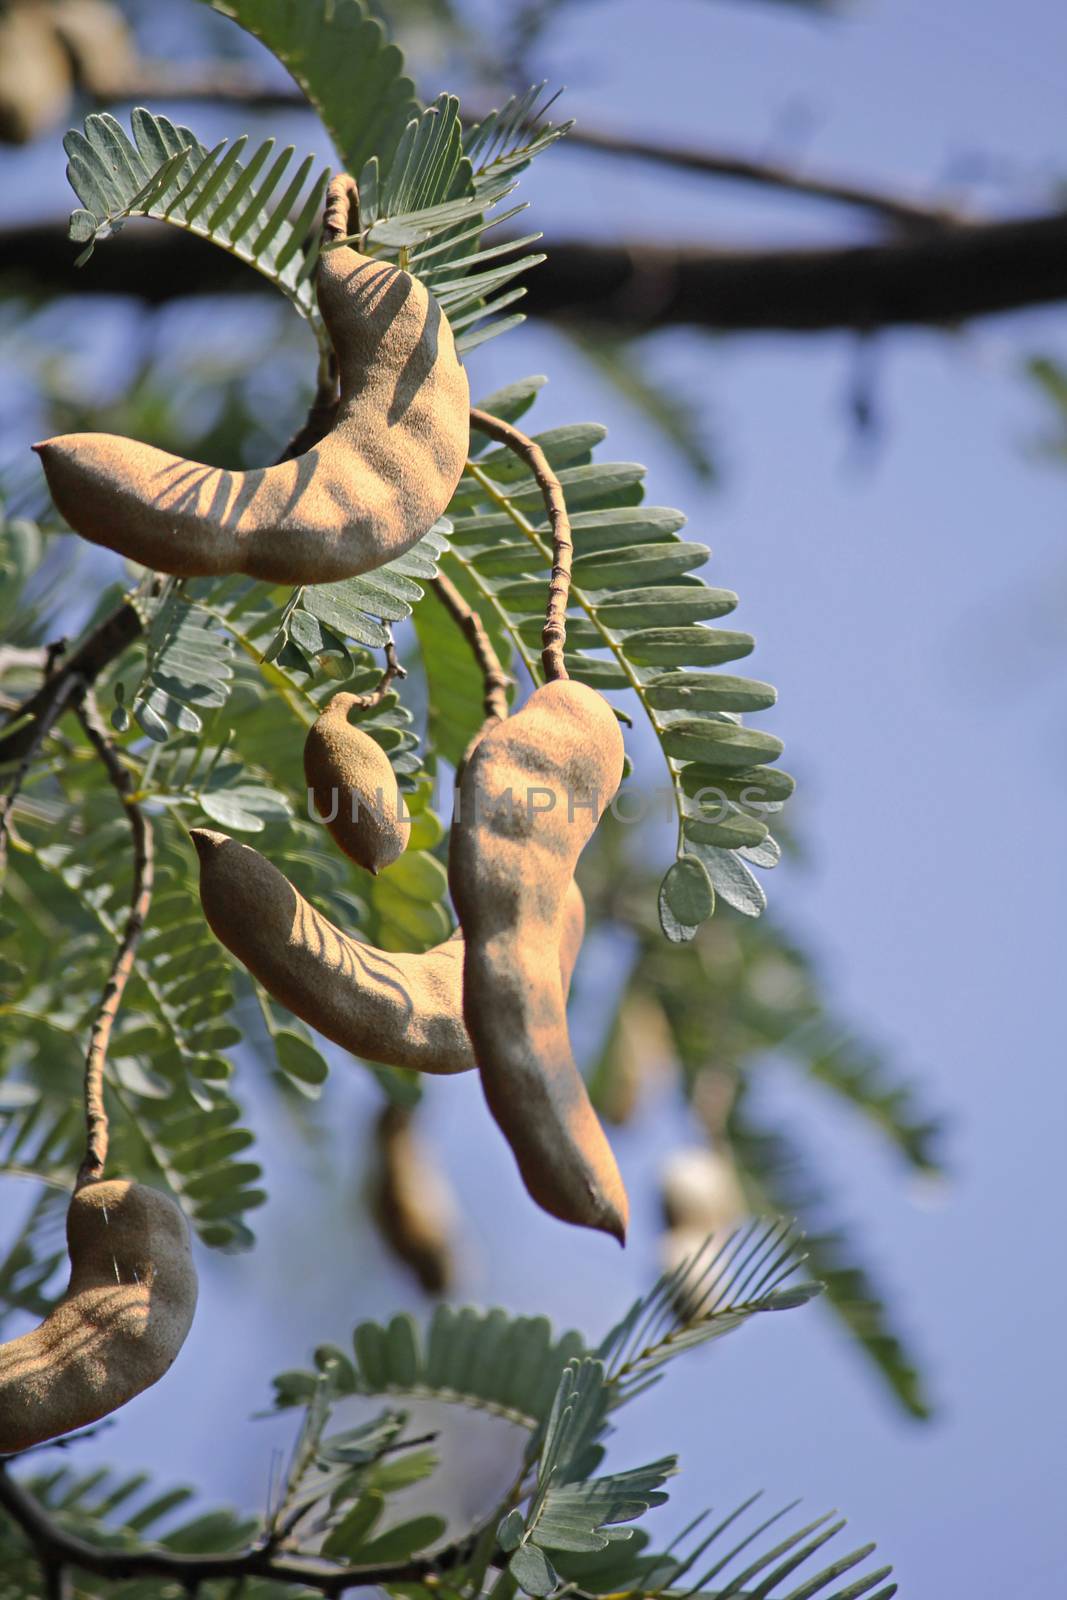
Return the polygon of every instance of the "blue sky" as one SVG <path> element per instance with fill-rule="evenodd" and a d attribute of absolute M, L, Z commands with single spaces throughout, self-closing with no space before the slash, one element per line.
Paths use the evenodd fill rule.
<path fill-rule="evenodd" d="M 1066 1304 L 1052 1235 L 1062 1209 L 1063 1051 L 1055 998 L 1062 975 L 1062 792 L 1066 774 L 1065 473 L 1032 462 L 1026 448 L 1045 418 L 1018 370 L 1027 353 L 1067 353 L 1067 328 L 1058 309 L 996 320 L 960 335 L 902 332 L 874 347 L 879 439 L 858 453 L 845 416 L 856 346 L 845 336 L 713 340 L 675 329 L 652 342 L 650 360 L 700 407 L 725 478 L 711 490 L 551 332 L 532 324 L 475 354 L 476 392 L 535 370 L 551 374 L 537 421 L 603 420 L 614 455 L 648 465 L 650 500 L 686 508 L 692 534 L 714 548 L 708 579 L 741 593 L 738 623 L 759 637 L 752 672 L 779 685 L 780 706 L 764 723 L 785 738 L 808 860 L 784 865 L 766 881 L 776 904 L 820 956 L 837 1005 L 912 1068 L 950 1119 L 951 1187 L 916 1192 L 865 1128 L 785 1075 L 771 1075 L 766 1096 L 821 1151 L 844 1210 L 861 1230 L 930 1373 L 939 1415 L 927 1428 L 904 1422 L 817 1307 L 747 1330 L 681 1365 L 628 1419 L 622 1437 L 631 1463 L 678 1448 L 684 1465 L 661 1523 L 671 1531 L 708 1502 L 723 1508 L 762 1486 L 775 1505 L 802 1493 L 812 1516 L 834 1504 L 895 1563 L 906 1596 L 1050 1594 L 1059 1575 L 1064 1403 L 1058 1362 Z M 832 26 L 767 6 L 604 0 L 566 12 L 538 69 L 567 86 L 566 112 L 628 132 L 788 155 L 931 195 L 950 195 L 962 162 L 985 156 L 998 180 L 974 192 L 976 204 L 1037 203 L 1063 157 L 1062 64 L 1067 57 L 1067 12 L 1052 3 L 945 0 L 936 8 L 869 0 Z M 260 1216 L 261 1248 L 251 1259 L 205 1261 L 203 1303 L 187 1352 L 165 1385 L 138 1400 L 86 1458 L 158 1463 L 216 1495 L 257 1504 L 287 1426 L 245 1420 L 266 1401 L 268 1376 L 364 1316 L 419 1302 L 387 1265 L 361 1216 L 352 1156 L 375 1096 L 343 1063 L 330 1084 L 332 1125 L 352 1131 L 318 1152 L 287 1148 L 264 1111 L 265 1156 L 276 1198 Z M 528 1204 L 472 1082 L 433 1084 L 427 1114 L 469 1221 L 462 1294 L 598 1331 L 653 1275 L 656 1161 L 685 1131 L 669 1099 L 618 1141 L 639 1224 L 624 1258 L 603 1240 L 568 1233 Z M 829 209 L 563 151 L 542 161 L 526 185 L 536 225 L 708 241 L 858 236 L 865 223 Z M 64 205 L 59 147 L 5 160 L 5 213 L 30 213 L 45 192 Z M 310 1241 L 329 1236 L 330 1262 L 312 1256 Z"/>

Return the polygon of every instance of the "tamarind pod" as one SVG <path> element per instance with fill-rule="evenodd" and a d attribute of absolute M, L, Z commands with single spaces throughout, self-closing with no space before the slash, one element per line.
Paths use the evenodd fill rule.
<path fill-rule="evenodd" d="M 336 843 L 345 854 L 373 874 L 395 861 L 407 846 L 411 820 L 387 755 L 373 738 L 348 722 L 348 711 L 360 702 L 360 696 L 341 692 L 333 697 L 308 731 L 304 746 L 304 769 L 310 800 Z"/>
<path fill-rule="evenodd" d="M 66 115 L 72 91 L 72 69 L 68 55 L 56 34 L 47 12 L 42 7 L 21 1 L 0 9 L 0 142 L 19 145 L 29 143 L 60 121 Z"/>
<path fill-rule="evenodd" d="M 476 1062 L 462 1012 L 463 941 L 455 936 L 423 954 L 385 952 L 348 936 L 314 908 L 276 867 L 255 850 L 216 831 L 196 828 L 190 831 L 200 862 L 200 898 L 207 922 L 219 940 L 275 999 L 330 1040 L 364 1059 L 439 1075 L 473 1070 Z M 568 988 L 584 930 L 584 903 L 576 884 L 567 899 L 562 935 L 556 946 L 563 985 Z"/>
<path fill-rule="evenodd" d="M 623 744 L 614 713 L 597 691 L 572 680 L 558 680 L 537 689 L 518 713 L 487 731 L 471 753 L 461 777 L 450 843 L 449 883 L 466 944 L 462 1006 L 489 1108 L 510 1143 L 527 1189 L 541 1207 L 565 1221 L 606 1231 L 624 1243 L 628 1202 L 611 1148 L 593 1109 L 571 1050 L 555 953 L 559 946 L 566 894 L 578 857 L 622 779 Z"/>
<path fill-rule="evenodd" d="M 127 438 L 101 433 L 61 435 L 36 445 L 55 504 L 71 527 L 82 536 L 156 570 L 184 577 L 240 573 L 278 583 L 313 584 L 338 580 L 373 569 L 403 553 L 427 531 L 446 507 L 462 472 L 469 444 L 469 390 L 447 320 L 424 286 L 401 269 L 343 246 L 322 251 L 315 282 L 319 304 L 336 353 L 341 390 L 335 424 L 312 448 L 278 464 L 248 471 L 223 471 Z M 344 174 L 330 184 L 324 227 L 326 242 L 346 236 L 354 184 Z"/>
<path fill-rule="evenodd" d="M 391 1103 L 382 1110 L 375 1127 L 378 1161 L 373 1190 L 373 1212 L 384 1239 L 395 1257 L 411 1270 L 422 1287 L 428 1294 L 441 1294 L 450 1287 L 455 1272 L 450 1234 L 456 1207 L 450 1187 L 411 1127 L 412 1111 Z"/>
<path fill-rule="evenodd" d="M 73 1194 L 67 1217 L 67 1237 L 72 1276 L 64 1298 L 35 1330 L 0 1346 L 0 1454 L 14 1452 L 88 1425 L 111 1413 L 162 1378 L 173 1363 L 191 1326 L 197 1298 L 197 1282 L 185 1219 L 174 1201 L 155 1189 L 122 1179 L 88 1183 Z"/>

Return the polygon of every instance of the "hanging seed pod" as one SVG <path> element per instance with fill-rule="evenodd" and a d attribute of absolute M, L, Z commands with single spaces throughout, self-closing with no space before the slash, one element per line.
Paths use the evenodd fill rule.
<path fill-rule="evenodd" d="M 434 1074 L 449 1074 L 473 1069 L 476 1063 L 462 1013 L 463 940 L 453 937 L 423 954 L 385 952 L 346 935 L 312 906 L 277 868 L 255 850 L 212 830 L 195 829 L 190 832 L 200 860 L 200 896 L 206 919 L 216 936 L 276 1000 L 328 1038 L 364 1059 Z M 584 929 L 584 904 L 576 885 L 568 895 L 562 934 L 555 947 L 562 980 L 568 987 Z"/>
<path fill-rule="evenodd" d="M 410 830 L 410 819 L 389 758 L 373 738 L 348 722 L 348 712 L 361 701 L 359 696 L 341 692 L 333 697 L 308 731 L 303 754 L 308 793 L 317 813 L 341 851 L 374 875 L 397 859 L 407 846 Z"/>
<path fill-rule="evenodd" d="M 15 1452 L 88 1425 L 113 1412 L 162 1378 L 177 1357 L 191 1325 L 197 1299 L 197 1283 L 185 1218 L 171 1198 L 149 1187 L 119 1179 L 89 1183 L 75 1192 L 68 1211 L 67 1236 L 71 1273 L 67 1295 L 35 1330 L 0 1346 L 0 1454 Z"/>
<path fill-rule="evenodd" d="M 608 1141 L 594 1112 L 571 1050 L 557 959 L 567 895 L 578 857 L 622 779 L 623 745 L 616 718 L 604 698 L 574 680 L 558 680 L 537 689 L 518 713 L 488 730 L 468 758 L 462 776 L 450 844 L 449 883 L 465 939 L 463 1008 L 489 1108 L 510 1143 L 526 1186 L 539 1205 L 564 1221 L 605 1231 L 624 1242 L 628 1213 L 626 1194 Z"/>
<path fill-rule="evenodd" d="M 364 573 L 399 556 L 427 532 L 449 503 L 465 463 L 469 440 L 469 390 L 446 317 L 426 289 L 406 272 L 343 246 L 322 249 L 316 282 L 319 303 L 336 355 L 341 391 L 335 422 L 327 435 L 307 451 L 273 466 L 242 472 L 208 467 L 128 438 L 95 432 L 59 436 L 36 445 L 55 505 L 80 535 L 158 571 L 186 577 L 240 573 L 286 585 L 325 583 Z M 324 247 L 358 229 L 358 204 L 353 180 L 342 174 L 329 186 L 324 225 Z"/>

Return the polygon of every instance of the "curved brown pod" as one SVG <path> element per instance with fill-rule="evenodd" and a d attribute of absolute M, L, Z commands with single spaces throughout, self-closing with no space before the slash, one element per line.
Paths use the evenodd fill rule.
<path fill-rule="evenodd" d="M 374 875 L 397 859 L 407 846 L 411 821 L 388 756 L 371 736 L 348 722 L 348 713 L 361 699 L 353 693 L 335 694 L 310 728 L 304 744 L 303 759 L 309 799 L 340 850 Z"/>
<path fill-rule="evenodd" d="M 208 467 L 128 438 L 102 433 L 65 434 L 36 445 L 54 502 L 70 526 L 84 537 L 161 572 L 185 577 L 239 573 L 283 584 L 312 584 L 338 580 L 373 569 L 403 553 L 428 530 L 447 506 L 462 472 L 469 444 L 469 389 L 445 315 L 424 286 L 401 269 L 343 246 L 322 251 L 317 270 L 317 298 L 336 353 L 342 393 L 332 430 L 311 449 L 277 465 L 243 472 Z M 346 236 L 355 190 L 352 180 L 342 175 L 330 184 L 324 227 L 325 242 Z"/>
<path fill-rule="evenodd" d="M 579 855 L 622 779 L 623 745 L 616 718 L 607 702 L 592 689 L 572 680 L 560 680 L 537 689 L 518 713 L 487 731 L 469 757 L 461 778 L 450 846 L 449 882 L 466 943 L 463 1007 L 488 1105 L 510 1144 L 529 1192 L 544 1209 L 565 1221 L 606 1231 L 624 1242 L 628 1216 L 627 1197 L 609 1144 L 593 1109 L 571 1050 L 555 952 L 559 946 L 567 892 Z"/>
<path fill-rule="evenodd" d="M 213 830 L 190 830 L 200 861 L 200 897 L 207 921 L 217 937 L 277 1001 L 328 1038 L 364 1059 L 432 1074 L 450 1074 L 474 1069 L 476 1063 L 462 1012 L 463 941 L 455 937 L 422 954 L 385 952 L 346 935 L 311 905 L 276 867 L 255 850 Z M 576 884 L 568 897 L 557 958 L 564 986 L 568 988 L 584 930 L 584 904 Z"/>
<path fill-rule="evenodd" d="M 0 1347 L 0 1454 L 14 1452 L 85 1426 L 115 1411 L 164 1376 L 176 1357 L 191 1326 L 197 1299 L 197 1282 L 185 1219 L 176 1204 L 160 1191 L 121 1179 L 89 1183 L 73 1194 L 66 1222 L 71 1278 L 64 1298 L 36 1329 Z"/>

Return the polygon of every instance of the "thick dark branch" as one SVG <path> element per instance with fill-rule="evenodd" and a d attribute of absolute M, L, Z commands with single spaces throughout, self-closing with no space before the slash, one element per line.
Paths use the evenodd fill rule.
<path fill-rule="evenodd" d="M 109 1042 L 151 903 L 154 880 L 154 844 L 151 823 L 133 796 L 133 783 L 114 746 L 90 689 L 77 707 L 78 716 L 119 797 L 131 830 L 133 846 L 133 885 L 127 921 L 91 1029 L 84 1071 L 84 1090 L 86 1125 L 86 1153 L 78 1174 L 77 1187 L 102 1178 L 108 1154 L 108 1124 L 104 1096 L 104 1076 Z"/>
<path fill-rule="evenodd" d="M 545 623 L 542 635 L 542 661 L 547 681 L 566 679 L 568 675 L 564 661 L 566 638 L 566 614 L 569 601 L 573 552 L 573 542 L 569 517 L 561 484 L 540 446 L 518 428 L 486 412 L 472 407 L 470 415 L 472 427 L 503 445 L 522 460 L 532 473 L 542 495 L 553 537 L 553 561 L 549 584 Z"/>
<path fill-rule="evenodd" d="M 267 1578 L 282 1583 L 298 1584 L 326 1595 L 340 1595 L 351 1589 L 417 1582 L 448 1565 L 447 1557 L 414 1559 L 407 1562 L 344 1569 L 319 1558 L 280 1554 L 263 1545 L 224 1555 L 175 1554 L 161 1549 L 108 1550 L 66 1533 L 19 1483 L 10 1477 L 0 1461 L 0 1507 L 18 1525 L 47 1569 L 67 1565 L 116 1581 L 142 1577 L 163 1577 L 192 1588 L 211 1579 Z"/>
<path fill-rule="evenodd" d="M 618 245 L 549 238 L 548 260 L 529 275 L 524 309 L 533 315 L 590 319 L 634 333 L 682 323 L 724 331 L 868 329 L 906 325 L 954 324 L 974 318 L 1067 299 L 1067 213 L 965 225 L 869 244 L 812 248 L 712 250 L 700 247 L 633 243 Z M 150 224 L 129 224 L 79 271 L 73 268 L 73 249 L 59 224 L 0 231 L 0 254 L 10 286 L 21 283 L 28 293 L 125 293 L 155 305 L 191 293 L 270 290 L 268 282 L 221 250 L 180 232 Z"/>
<path fill-rule="evenodd" d="M 637 333 L 680 322 L 725 331 L 790 331 L 867 330 L 906 325 L 955 324 L 976 317 L 1067 299 L 1067 213 L 1047 217 L 972 225 L 875 244 L 813 249 L 719 250 L 684 247 L 549 242 L 549 262 L 531 274 L 527 309 L 544 316 L 578 316 Z"/>

